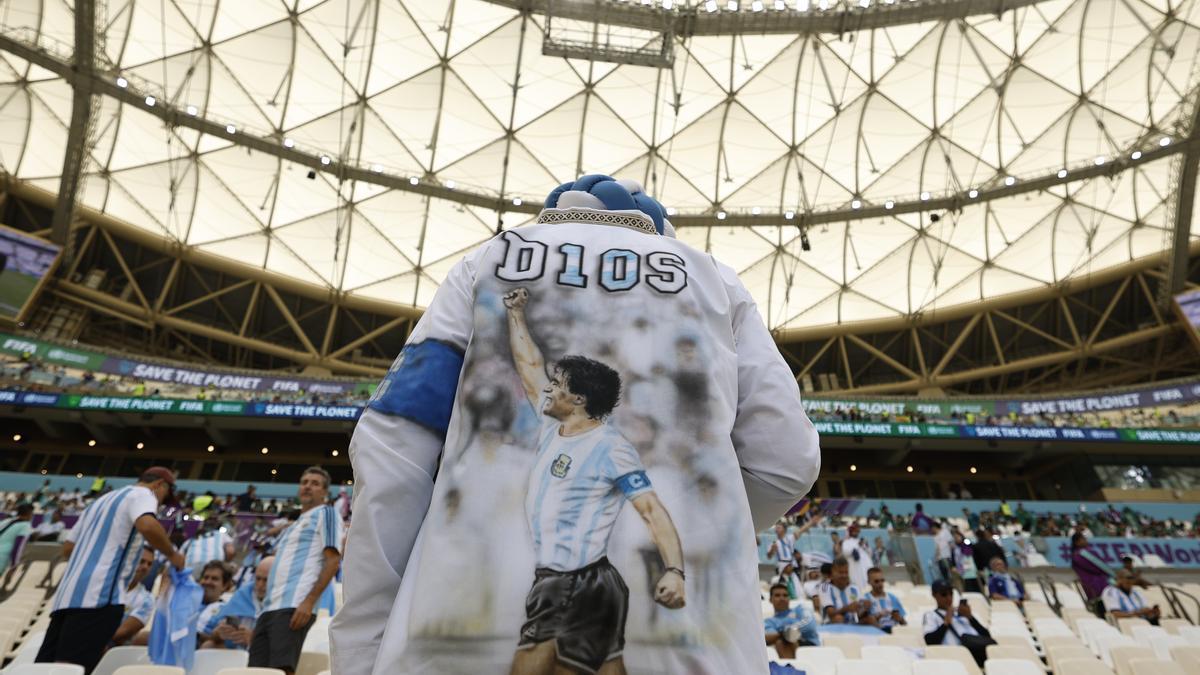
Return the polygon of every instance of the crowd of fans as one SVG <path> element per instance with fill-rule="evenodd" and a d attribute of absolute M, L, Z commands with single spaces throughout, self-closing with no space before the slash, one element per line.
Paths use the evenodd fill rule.
<path fill-rule="evenodd" d="M 103 475 L 95 477 L 88 491 L 52 489 L 49 479 L 33 493 L 10 493 L 4 496 L 4 510 L 12 516 L 0 519 L 0 572 L 7 570 L 3 586 L 9 587 L 19 556 L 17 542 L 63 542 L 65 554 L 93 535 L 77 530 L 97 527 L 96 518 L 109 518 L 119 524 L 120 513 L 108 505 L 127 491 L 146 487 L 162 476 L 168 477 L 173 490 L 158 503 L 156 523 L 168 534 L 170 550 L 165 553 L 140 525 L 126 537 L 130 541 L 145 539 L 143 544 L 123 542 L 131 549 L 123 559 L 131 561 L 122 578 L 124 612 L 114 631 L 93 620 L 79 643 L 103 645 L 148 644 L 157 596 L 194 579 L 199 603 L 191 619 L 197 649 L 249 649 L 253 666 L 257 648 L 261 653 L 270 639 L 268 627 L 256 631 L 264 621 L 290 625 L 299 606 L 309 618 L 322 609 L 333 611 L 333 585 L 311 573 L 300 578 L 300 591 L 292 591 L 296 580 L 271 574 L 278 557 L 288 558 L 283 575 L 293 575 L 306 564 L 291 560 L 304 548 L 288 542 L 289 532 L 316 529 L 325 534 L 327 550 L 339 551 L 350 516 L 349 494 L 330 490 L 329 475 L 317 466 L 304 471 L 296 499 L 262 499 L 252 484 L 240 495 L 174 492 L 174 479 L 166 469 L 156 468 L 143 475 L 136 484 L 114 489 Z M 84 564 L 77 554 L 58 564 L 69 565 L 58 587 L 60 596 L 66 585 L 86 583 L 93 574 L 78 574 L 73 567 Z M 296 664 L 266 662 L 276 658 L 278 651 L 259 654 L 257 665 L 293 670 Z M 48 659 L 81 662 L 70 648 L 60 645 Z M 286 646 L 298 657 L 303 635 L 298 644 Z M 305 595 L 314 579 L 311 604 Z M 107 635 L 91 635 L 100 629 Z"/>
<path fill-rule="evenodd" d="M 319 393 L 302 390 L 292 391 L 262 391 L 187 385 L 148 381 L 130 376 L 102 373 L 45 363 L 32 355 L 16 356 L 0 354 L 0 389 L 54 393 L 62 393 L 220 401 L 283 403 L 301 403 L 315 405 L 364 405 L 369 397 L 364 391 L 349 391 L 341 393 Z"/>
<path fill-rule="evenodd" d="M 810 410 L 809 415 L 813 421 L 900 423 L 921 423 L 970 426 L 1120 428 L 1200 427 L 1200 403 L 1176 408 L 1140 408 L 1099 412 L 1022 415 L 1015 412 L 1004 414 L 988 414 L 954 411 L 947 415 L 928 415 L 908 409 L 896 414 L 886 411 L 868 411 L 855 406 L 838 407 L 831 411 Z"/>

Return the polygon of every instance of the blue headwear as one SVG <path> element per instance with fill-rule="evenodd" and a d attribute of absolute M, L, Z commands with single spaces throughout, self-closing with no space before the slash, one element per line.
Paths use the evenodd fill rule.
<path fill-rule="evenodd" d="M 613 211 L 639 211 L 650 217 L 658 233 L 663 235 L 665 224 L 665 211 L 660 203 L 645 193 L 636 181 L 628 180 L 618 180 L 606 175 L 592 174 L 581 177 L 577 180 L 560 185 L 548 195 L 544 203 L 544 208 L 559 208 L 582 207 Z"/>

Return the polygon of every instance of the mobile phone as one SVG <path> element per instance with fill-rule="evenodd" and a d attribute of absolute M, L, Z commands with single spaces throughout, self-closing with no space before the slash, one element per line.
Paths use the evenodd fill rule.
<path fill-rule="evenodd" d="M 962 598 L 961 600 L 960 598 L 959 606 L 961 607 L 966 606 L 968 605 L 968 601 L 964 598 Z"/>

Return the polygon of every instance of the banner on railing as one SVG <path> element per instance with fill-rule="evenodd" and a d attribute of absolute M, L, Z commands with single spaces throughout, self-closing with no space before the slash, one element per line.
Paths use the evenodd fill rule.
<path fill-rule="evenodd" d="M 97 352 L 74 348 L 68 348 L 28 337 L 0 333 L 0 353 L 21 356 L 27 355 L 51 364 L 157 382 L 203 387 L 270 392 L 292 394 L 303 392 L 307 394 L 332 395 L 355 393 L 369 395 L 377 384 L 373 381 L 343 381 L 287 378 L 223 371 L 185 368 L 146 361 L 115 357 Z"/>
<path fill-rule="evenodd" d="M 1157 555 L 1168 567 L 1200 568 L 1200 539 L 1170 538 L 1143 539 L 1137 538 L 1091 538 L 1089 542 L 1092 552 L 1101 560 L 1115 569 L 1122 564 L 1122 557 L 1132 555 L 1142 558 L 1148 554 Z M 1052 565 L 1060 567 L 1069 567 L 1072 553 L 1069 537 L 1047 537 L 1043 539 L 1048 547 L 1044 555 Z"/>

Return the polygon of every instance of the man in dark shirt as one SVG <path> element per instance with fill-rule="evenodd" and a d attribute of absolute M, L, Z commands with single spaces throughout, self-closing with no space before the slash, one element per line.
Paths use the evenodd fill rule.
<path fill-rule="evenodd" d="M 237 511 L 240 513 L 252 511 L 253 505 L 257 498 L 256 495 L 256 487 L 253 485 L 249 485 L 246 492 L 237 497 Z"/>
<path fill-rule="evenodd" d="M 978 539 L 973 545 L 972 554 L 977 570 L 990 570 L 990 563 L 993 558 L 999 558 L 1007 564 L 1007 559 L 1003 550 L 993 539 L 993 532 L 988 528 L 981 528 L 976 531 Z"/>

